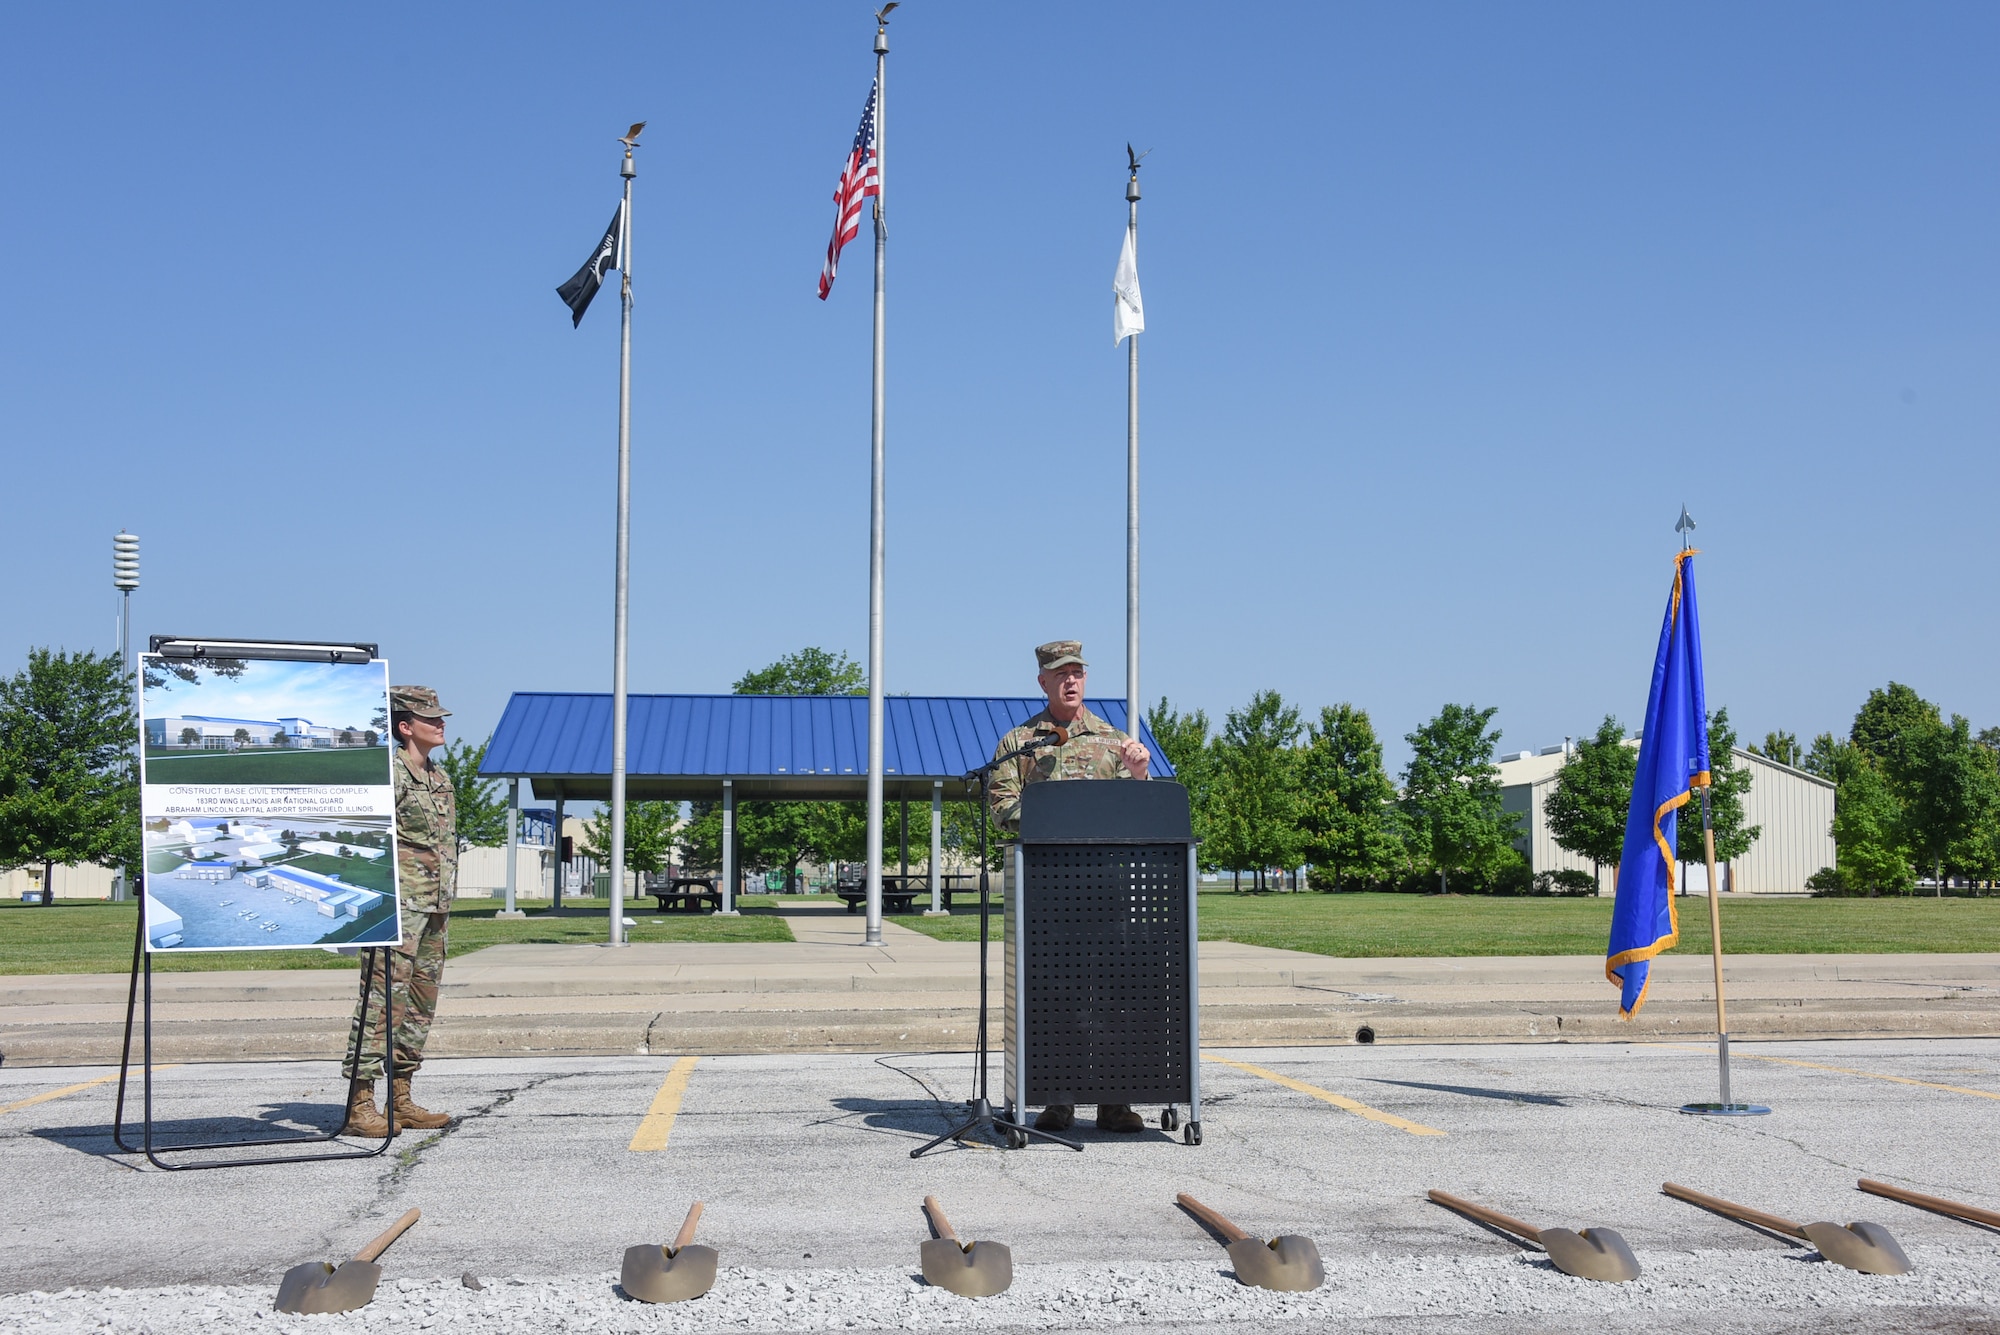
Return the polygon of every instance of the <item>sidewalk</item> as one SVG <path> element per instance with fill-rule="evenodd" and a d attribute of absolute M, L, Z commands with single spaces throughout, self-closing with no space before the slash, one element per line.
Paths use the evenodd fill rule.
<path fill-rule="evenodd" d="M 885 920 L 881 947 L 864 946 L 865 919 L 836 905 L 802 904 L 783 909 L 797 939 L 789 943 L 642 943 L 620 948 L 566 945 L 498 945 L 450 962 L 429 1055 L 451 1056 L 970 1050 L 978 1011 L 977 944 L 942 942 Z M 1669 955 L 1655 962 L 1649 1002 L 1638 1021 L 1622 1022 L 1599 957 L 1344 959 L 1223 942 L 1200 945 L 1203 1041 L 1220 1046 L 1354 1043 L 1365 1028 L 1376 1042 L 1697 1039 L 1714 1031 L 1712 968 L 1707 956 Z M 2000 1036 L 2000 954 L 1736 956 L 1726 960 L 1731 1035 L 1739 1039 Z M 344 1045 L 357 982 L 353 972 L 310 970 L 155 975 L 155 1054 L 162 1061 L 322 1057 Z M 115 1062 L 124 1018 L 127 977 L 102 974 L 0 977 L 0 1059 L 10 1066 Z M 1002 955 L 997 940 L 990 948 L 990 1013 L 998 1043 Z"/>

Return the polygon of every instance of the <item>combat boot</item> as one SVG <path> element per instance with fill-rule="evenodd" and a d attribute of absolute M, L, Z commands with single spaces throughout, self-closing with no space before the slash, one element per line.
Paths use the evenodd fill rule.
<path fill-rule="evenodd" d="M 410 1096 L 410 1077 L 396 1077 L 392 1083 L 394 1116 L 399 1128 L 405 1127 L 415 1129 L 437 1129 L 448 1125 L 452 1120 L 451 1115 L 429 1111 L 414 1103 Z"/>
<path fill-rule="evenodd" d="M 373 1138 L 387 1137 L 389 1129 L 387 1122 L 375 1103 L 375 1080 L 354 1081 L 342 1134 Z"/>
<path fill-rule="evenodd" d="M 1128 1134 L 1142 1132 L 1146 1128 L 1143 1118 L 1128 1104 L 1101 1104 L 1098 1108 L 1096 1124 L 1100 1131 Z"/>
<path fill-rule="evenodd" d="M 1074 1119 L 1074 1105 L 1052 1105 L 1046 1106 L 1036 1117 L 1033 1124 L 1035 1129 L 1053 1132 L 1066 1131 L 1072 1127 Z"/>

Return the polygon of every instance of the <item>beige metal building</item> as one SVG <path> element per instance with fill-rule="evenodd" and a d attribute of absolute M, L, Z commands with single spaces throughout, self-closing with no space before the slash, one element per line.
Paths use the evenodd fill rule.
<path fill-rule="evenodd" d="M 1752 775 L 1744 803 L 1747 823 L 1763 829 L 1747 854 L 1718 868 L 1724 893 L 1807 893 L 1806 881 L 1815 871 L 1834 865 L 1835 851 L 1831 830 L 1834 807 L 1834 783 L 1738 747 L 1732 749 L 1737 765 Z M 1559 847 L 1549 829 L 1545 806 L 1567 757 L 1564 745 L 1503 756 L 1498 765 L 1505 809 L 1521 816 L 1522 837 L 1516 843 L 1537 873 L 1568 868 L 1592 872 L 1591 863 Z M 1683 869 L 1690 892 L 1706 893 L 1706 868 L 1698 864 Z M 1612 894 L 1614 869 L 1607 865 L 1600 874 L 1600 894 Z"/>

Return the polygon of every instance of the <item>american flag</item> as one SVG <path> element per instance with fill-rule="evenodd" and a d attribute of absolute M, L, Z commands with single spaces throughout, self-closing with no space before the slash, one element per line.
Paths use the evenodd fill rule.
<path fill-rule="evenodd" d="M 880 194 L 876 134 L 878 85 L 872 85 L 850 153 L 845 163 L 833 198 L 837 206 L 836 222 L 819 281 L 818 297 L 825 301 L 835 278 L 839 257 L 845 244 L 857 235 L 864 199 Z"/>

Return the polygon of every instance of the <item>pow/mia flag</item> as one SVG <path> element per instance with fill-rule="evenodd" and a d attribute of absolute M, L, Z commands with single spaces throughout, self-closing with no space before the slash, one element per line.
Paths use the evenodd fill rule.
<path fill-rule="evenodd" d="M 556 289 L 560 297 L 573 313 L 573 328 L 578 326 L 599 288 L 606 273 L 623 267 L 623 234 L 624 206 L 622 201 L 595 253 L 570 279 Z"/>

